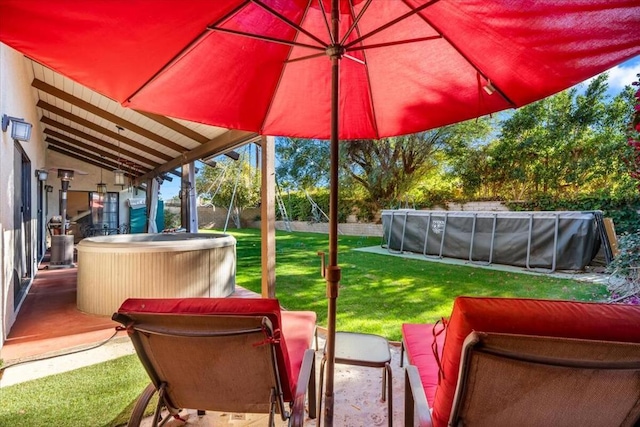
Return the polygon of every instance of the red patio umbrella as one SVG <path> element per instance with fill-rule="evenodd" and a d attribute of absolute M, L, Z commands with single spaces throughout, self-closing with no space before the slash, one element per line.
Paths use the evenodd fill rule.
<path fill-rule="evenodd" d="M 79 3 L 75 0 L 0 0 L 0 40 L 60 73 L 122 103 L 128 107 L 219 126 L 274 135 L 331 139 L 330 255 L 327 274 L 328 322 L 325 424 L 333 424 L 333 375 L 336 302 L 340 273 L 337 256 L 337 156 L 339 139 L 376 138 L 418 132 L 532 102 L 571 86 L 640 54 L 640 2 L 636 0 L 372 0 L 216 0 L 168 1 L 146 0 L 95 0 Z"/>

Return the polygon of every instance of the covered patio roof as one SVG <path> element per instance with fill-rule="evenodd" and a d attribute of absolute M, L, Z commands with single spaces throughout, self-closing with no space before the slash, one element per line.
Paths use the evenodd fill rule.
<path fill-rule="evenodd" d="M 27 59 L 34 99 L 39 115 L 43 139 L 48 149 L 104 169 L 121 169 L 138 184 L 147 179 L 158 176 L 171 179 L 170 174 L 182 176 L 174 170 L 189 162 L 220 154 L 236 159 L 239 155 L 233 150 L 250 142 L 260 143 L 260 137 L 254 133 L 216 127 L 125 108 L 117 102 L 71 80 L 34 61 Z"/>

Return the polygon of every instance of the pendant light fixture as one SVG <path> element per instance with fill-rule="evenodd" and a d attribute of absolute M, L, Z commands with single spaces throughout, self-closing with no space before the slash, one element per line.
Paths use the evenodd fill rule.
<path fill-rule="evenodd" d="M 100 168 L 100 181 L 97 185 L 97 193 L 103 195 L 107 193 L 107 184 L 103 182 L 103 178 L 102 173 L 103 168 L 101 166 Z"/>
<path fill-rule="evenodd" d="M 120 140 L 118 140 L 118 162 L 117 160 L 118 167 L 114 171 L 114 179 L 115 185 L 119 186 L 124 189 L 125 183 L 125 171 L 121 168 L 120 147 Z M 121 126 L 116 125 L 118 132 L 119 137 L 120 133 L 125 128 L 119 127 Z"/>

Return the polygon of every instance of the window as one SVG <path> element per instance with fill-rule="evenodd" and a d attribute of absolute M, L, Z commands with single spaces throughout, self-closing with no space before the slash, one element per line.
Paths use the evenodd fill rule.
<path fill-rule="evenodd" d="M 91 220 L 93 228 L 116 229 L 118 228 L 118 193 L 112 193 L 100 194 L 96 192 L 90 192 L 90 198 Z"/>

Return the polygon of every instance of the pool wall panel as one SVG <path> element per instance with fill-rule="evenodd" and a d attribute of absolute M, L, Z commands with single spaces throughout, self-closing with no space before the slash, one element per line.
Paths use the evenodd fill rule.
<path fill-rule="evenodd" d="M 475 262 L 493 263 L 552 270 L 582 270 L 594 257 L 600 245 L 594 212 L 491 212 L 387 210 L 382 212 L 383 234 L 383 245 L 391 251 L 413 252 L 429 257 L 443 257 L 463 259 Z"/>

